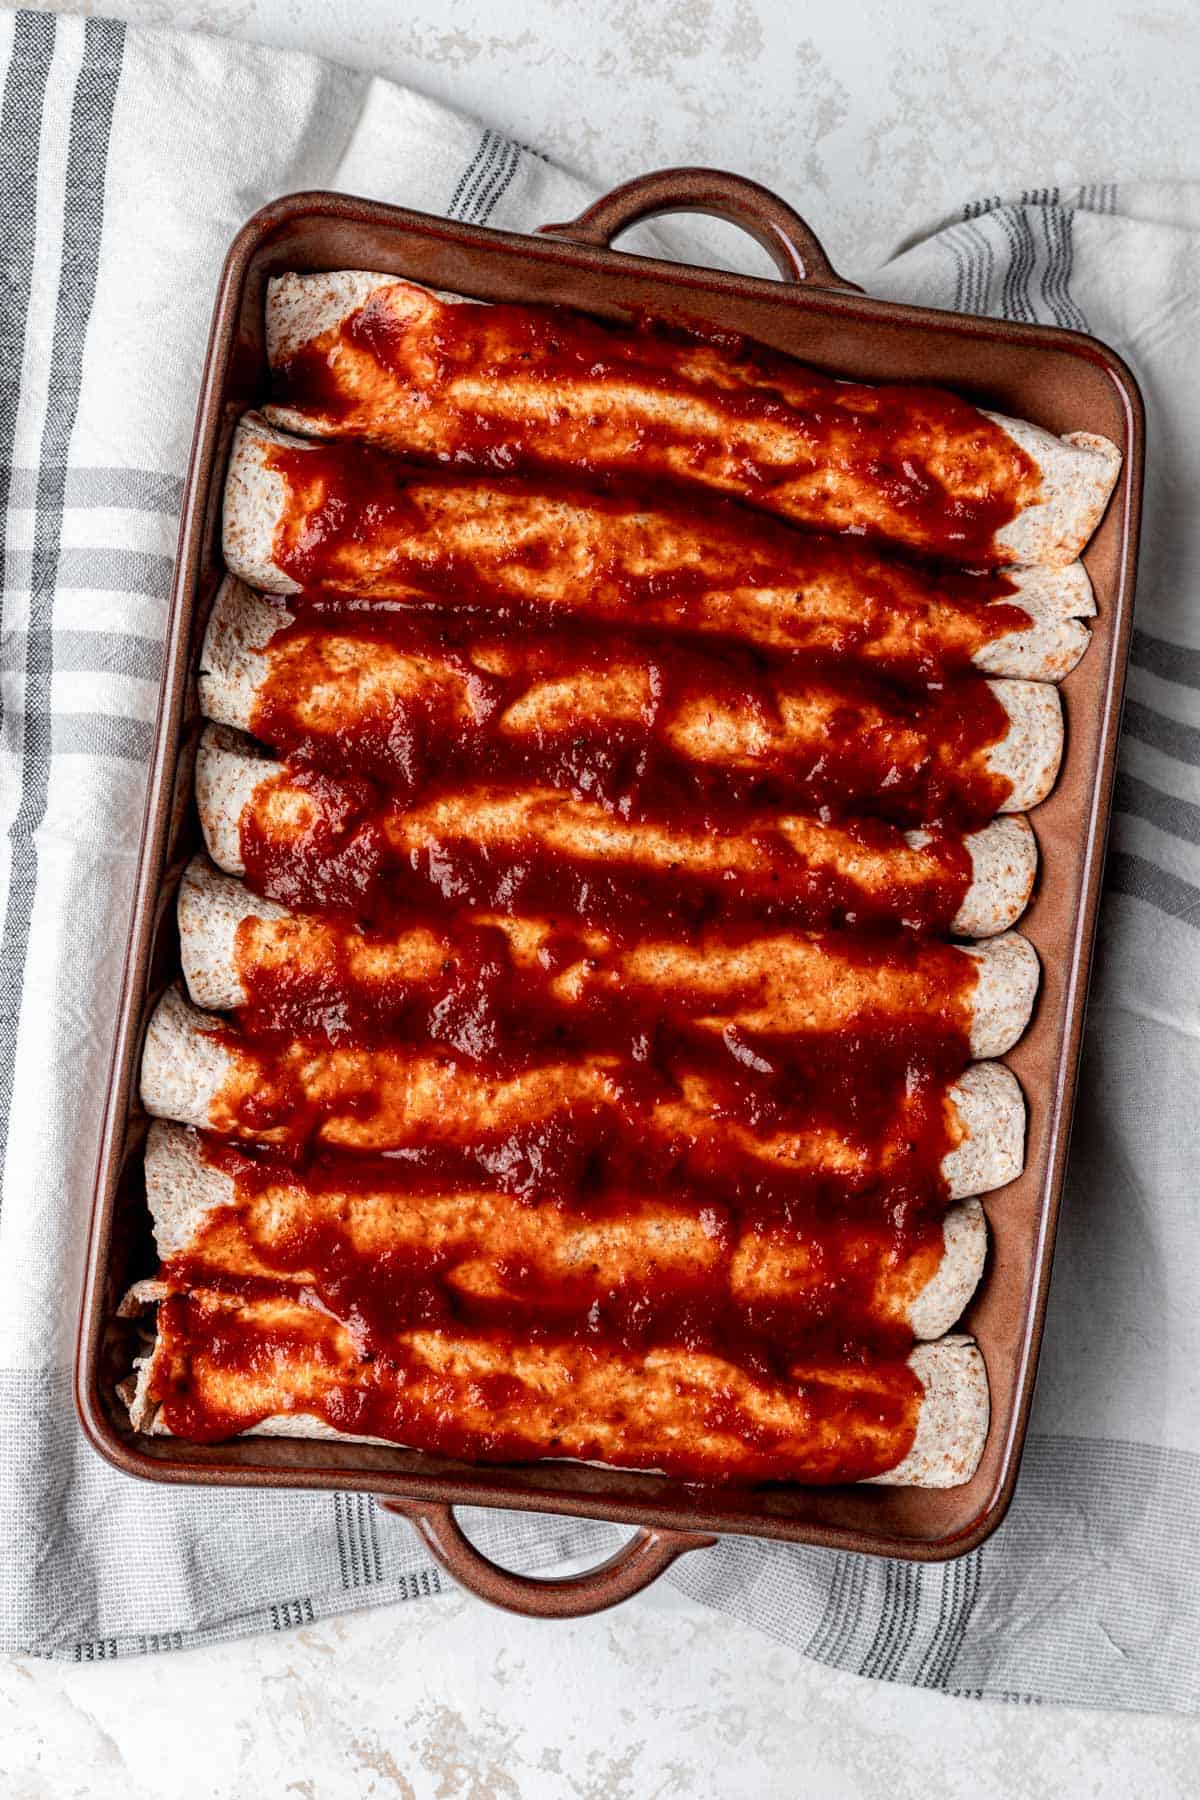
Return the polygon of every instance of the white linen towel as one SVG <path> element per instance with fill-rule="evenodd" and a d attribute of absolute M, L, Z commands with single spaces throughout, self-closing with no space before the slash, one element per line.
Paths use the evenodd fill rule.
<path fill-rule="evenodd" d="M 589 195 L 544 159 L 410 92 L 305 58 L 90 19 L 1 14 L 0 554 L 3 564 L 0 771 L 0 1648 L 87 1659 L 193 1644 L 437 1591 L 440 1582 L 412 1532 L 361 1496 L 174 1490 L 129 1481 L 98 1460 L 72 1413 L 70 1370 L 90 1190 L 136 853 L 179 501 L 215 279 L 229 239 L 250 212 L 285 191 L 327 186 L 517 230 L 574 214 Z M 687 1594 L 745 1618 L 816 1658 L 871 1675 L 974 1694 L 1163 1708 L 1200 1705 L 1200 1274 L 1195 1171 L 1200 1155 L 1200 441 L 1200 188 L 1106 187 L 979 200 L 865 281 L 877 295 L 1092 329 L 1130 358 L 1148 397 L 1150 450 L 1142 585 L 1108 881 L 1078 1116 L 1034 1425 L 1012 1515 L 986 1546 L 954 1564 L 924 1568 L 735 1539 L 680 1561 L 670 1577 Z M 477 1513 L 468 1524 L 483 1548 L 520 1566 L 609 1547 L 616 1533 L 601 1525 Z M 657 240 L 685 255 L 693 237 L 669 226 Z"/>

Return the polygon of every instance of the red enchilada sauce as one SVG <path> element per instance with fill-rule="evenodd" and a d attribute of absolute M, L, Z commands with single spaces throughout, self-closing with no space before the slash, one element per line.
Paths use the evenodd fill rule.
<path fill-rule="evenodd" d="M 676 855 L 665 851 L 654 861 L 555 845 L 534 816 L 526 829 L 483 839 L 471 833 L 470 822 L 407 809 L 365 777 L 340 781 L 298 768 L 263 782 L 241 815 L 241 851 L 247 878 L 254 890 L 296 907 L 335 907 L 375 918 L 397 902 L 538 914 L 562 912 L 627 940 L 674 931 L 693 933 L 716 922 L 772 927 L 882 929 L 901 926 L 925 933 L 948 932 L 971 883 L 971 861 L 961 833 L 931 830 L 914 873 L 885 882 L 858 880 L 836 863 L 796 849 L 769 813 L 739 821 L 710 807 L 686 821 L 679 810 L 668 820 L 643 821 L 672 831 Z M 848 852 L 910 859 L 910 852 L 899 829 L 861 817 L 834 828 L 815 821 L 818 850 L 830 836 Z M 707 865 L 708 841 L 738 833 L 747 867 L 724 868 Z M 280 830 L 272 814 L 278 796 L 306 799 L 304 829 Z M 605 827 L 603 811 L 579 809 L 583 829 Z M 495 794 L 490 788 L 476 797 L 483 808 Z M 630 853 L 638 841 L 631 830 L 625 847 Z M 558 809 L 551 794 L 538 805 Z"/>
<path fill-rule="evenodd" d="M 365 600 L 435 603 L 481 613 L 522 604 L 530 609 L 523 629 L 574 617 L 635 627 L 665 623 L 673 633 L 718 630 L 772 647 L 808 653 L 843 666 L 867 659 L 914 679 L 935 680 L 971 667 L 971 657 L 990 642 L 1031 624 L 1013 583 L 1001 573 L 971 574 L 880 550 L 852 537 L 799 531 L 711 495 L 687 502 L 680 495 L 614 481 L 588 485 L 577 476 L 535 487 L 523 479 L 408 468 L 386 454 L 354 445 L 276 444 L 264 451 L 264 466 L 283 480 L 284 493 L 271 558 L 303 594 L 354 594 Z"/>
<path fill-rule="evenodd" d="M 283 360 L 273 372 L 272 400 L 307 414 L 323 433 L 369 437 L 417 460 L 536 475 L 563 471 L 666 479 L 693 487 L 702 506 L 713 489 L 811 528 L 863 530 L 965 566 L 1000 561 L 995 534 L 1039 496 L 1042 479 L 1032 459 L 978 410 L 946 391 L 923 386 L 865 386 L 828 378 L 733 332 L 706 340 L 648 319 L 635 331 L 552 306 L 419 303 L 415 317 L 389 305 L 386 291 Z M 840 506 L 831 471 L 845 482 L 849 496 Z"/>
<path fill-rule="evenodd" d="M 171 1430 L 192 1440 L 210 1440 L 217 1420 L 225 1437 L 253 1427 L 275 1406 L 284 1383 L 297 1411 L 314 1415 L 336 1430 L 484 1463 L 566 1458 L 635 1469 L 653 1469 L 691 1483 L 797 1481 L 823 1485 L 884 1474 L 913 1439 L 923 1389 L 907 1363 L 867 1354 L 832 1366 L 797 1366 L 782 1383 L 761 1379 L 750 1369 L 673 1348 L 671 1363 L 568 1342 L 542 1347 L 524 1337 L 444 1334 L 437 1329 L 391 1338 L 382 1351 L 360 1352 L 353 1328 L 312 1307 L 230 1302 L 217 1292 L 174 1292 L 160 1303 L 157 1361 Z"/>
<path fill-rule="evenodd" d="M 402 1192 L 413 1216 L 393 1250 L 364 1251 L 353 1217 L 387 1217 L 386 1195 L 397 1191 L 397 1166 L 388 1156 L 346 1157 L 319 1151 L 298 1170 L 276 1153 L 205 1136 L 205 1157 L 234 1180 L 238 1205 L 209 1214 L 186 1252 L 163 1265 L 167 1280 L 249 1300 L 274 1294 L 297 1295 L 353 1322 L 365 1349 L 382 1349 L 398 1333 L 418 1327 L 487 1334 L 511 1329 L 518 1307 L 526 1340 L 642 1352 L 670 1343 L 718 1355 L 777 1379 L 798 1359 L 835 1360 L 864 1353 L 903 1357 L 911 1345 L 903 1301 L 934 1273 L 940 1248 L 940 1212 L 908 1162 L 887 1183 L 797 1179 L 751 1169 L 731 1155 L 680 1182 L 681 1165 L 666 1153 L 635 1158 L 618 1137 L 606 1158 L 600 1186 L 577 1178 L 558 1186 L 551 1171 L 535 1191 L 515 1184 L 514 1166 L 477 1144 L 456 1155 L 437 1143 L 405 1158 Z M 640 1266 L 624 1245 L 601 1264 L 599 1251 L 556 1266 L 552 1246 L 560 1235 L 620 1224 L 647 1207 L 699 1223 L 705 1254 L 664 1244 Z M 431 1208 L 457 1197 L 466 1210 L 475 1194 L 493 1197 L 498 1216 L 417 1242 L 423 1197 Z M 665 1192 L 649 1185 L 666 1171 L 674 1182 Z"/>
<path fill-rule="evenodd" d="M 973 965 L 946 948 L 936 1005 L 855 1015 L 843 1028 L 774 1032 L 705 1028 L 706 997 L 626 983 L 564 1006 L 552 983 L 592 930 L 614 945 L 781 928 L 845 927 L 856 952 L 900 973 L 954 919 L 971 878 L 961 834 L 993 815 L 1005 789 L 983 762 L 1007 721 L 987 686 L 963 672 L 970 650 L 866 659 L 852 636 L 826 651 L 763 649 L 687 629 L 697 582 L 686 568 L 666 572 L 654 593 L 680 622 L 556 618 L 513 599 L 510 582 L 459 558 L 419 555 L 392 570 L 412 579 L 423 608 L 359 608 L 328 593 L 377 541 L 419 531 L 404 483 L 375 453 L 348 462 L 345 451 L 280 452 L 280 471 L 323 487 L 319 518 L 281 532 L 275 554 L 305 589 L 252 722 L 311 805 L 307 831 L 285 835 L 257 802 L 240 820 L 247 885 L 345 926 L 363 946 L 426 926 L 446 942 L 445 960 L 417 979 L 358 981 L 344 955 L 263 972 L 239 930 L 239 972 L 249 1000 L 236 1027 L 215 1027 L 251 1076 L 222 1099 L 229 1138 L 273 1134 L 269 1151 L 204 1136 L 204 1157 L 232 1178 L 237 1207 L 212 1213 L 191 1248 L 163 1269 L 176 1292 L 161 1307 L 157 1397 L 170 1430 L 199 1439 L 227 1437 L 290 1403 L 337 1428 L 485 1461 L 575 1455 L 697 1479 L 850 1481 L 894 1467 L 912 1446 L 920 1404 L 906 1306 L 938 1267 L 947 1192 L 940 1165 L 957 1140 L 945 1094 L 967 1063 Z M 911 451 L 912 434 L 996 456 L 993 428 L 949 395 L 843 388 L 743 345 L 689 347 L 701 389 L 731 420 L 784 421 L 822 459 L 845 434 L 872 447 L 863 478 L 929 550 L 976 561 L 1031 490 L 1019 451 L 983 496 L 953 498 Z M 499 1193 L 544 1221 L 623 1219 L 636 1195 L 663 1195 L 702 1225 L 717 1252 L 692 1264 L 646 1255 L 616 1272 L 583 1266 L 569 1278 L 528 1253 L 408 1240 L 381 1252 L 363 1248 L 347 1223 L 354 1205 L 390 1191 L 410 1199 Z M 671 390 L 681 341 L 652 331 L 630 337 L 553 313 L 450 307 L 430 337 L 434 383 L 519 369 L 540 381 L 637 379 Z M 404 820 L 481 784 L 502 792 L 535 785 L 631 829 L 663 827 L 699 845 L 747 835 L 755 855 L 731 876 L 674 862 L 569 853 L 542 836 L 479 842 L 436 825 L 414 846 Z M 503 1110 L 483 1132 L 457 1118 L 401 1115 L 383 1072 L 413 1052 L 473 1078 L 507 1081 L 548 1065 L 605 1072 L 576 1104 Z M 823 742 L 724 768 L 680 755 L 669 722 L 706 698 L 772 720 L 781 684 L 843 684 Z M 469 719 L 437 688 L 339 719 L 336 700 L 316 728 L 301 715 L 301 700 L 327 672 L 320 632 L 435 661 L 471 690 Z M 498 726 L 520 682 L 611 670 L 623 658 L 649 671 L 650 703 L 618 721 L 589 715 L 514 741 Z M 803 808 L 866 850 L 901 849 L 900 826 L 930 828 L 929 879 L 871 884 L 810 866 L 782 840 L 772 815 Z M 459 420 L 445 455 L 465 465 L 534 468 L 569 451 L 577 473 L 613 474 L 568 421 L 547 460 L 544 438 L 475 415 Z M 755 542 L 845 568 L 846 547 L 759 520 L 749 532 L 731 508 L 682 485 L 670 505 L 725 522 L 736 554 L 725 580 L 762 579 Z M 324 350 L 284 369 L 279 394 L 354 427 L 354 407 Z M 1026 622 L 1020 608 L 969 602 L 972 578 L 897 564 L 926 592 L 952 600 L 978 641 Z M 702 1393 L 681 1376 L 665 1416 L 657 1378 L 628 1372 L 657 1351 L 722 1357 L 733 1371 L 723 1391 Z M 816 1277 L 750 1289 L 732 1279 L 734 1246 L 748 1236 L 818 1268 Z M 512 1370 L 531 1347 L 545 1353 L 599 1412 L 554 1414 Z M 535 967 L 516 971 L 478 911 L 553 920 Z M 313 1071 L 345 1050 L 362 1052 L 360 1077 L 337 1096 L 342 1149 L 324 1142 L 332 1114 L 312 1100 Z M 844 1174 L 767 1153 L 769 1139 L 824 1132 L 851 1156 Z M 405 379 L 386 320 L 365 311 L 342 335 L 397 383 Z M 801 1417 L 769 1428 L 738 1397 L 744 1380 L 799 1400 Z M 270 1232 L 251 1225 L 263 1194 L 297 1183 L 299 1216 Z M 420 1333 L 476 1347 L 455 1370 L 433 1370 Z M 480 638 L 514 651 L 518 676 L 477 666 Z M 773 505 L 773 475 L 747 467 L 742 498 Z M 757 386 L 732 393 L 717 373 L 753 366 Z M 654 435 L 645 425 L 619 474 L 634 474 Z M 460 1276 L 472 1256 L 490 1275 L 482 1290 Z M 699 442 L 694 467 L 704 478 L 718 446 Z M 803 410 L 775 388 L 805 383 Z M 650 1413 L 629 1405 L 641 1379 Z M 724 1447 L 687 1449 L 711 1431 Z M 835 1370 L 849 1387 L 802 1371 Z"/>
<path fill-rule="evenodd" d="M 803 955 L 803 942 L 732 930 L 677 946 L 730 972 L 689 985 L 679 965 L 660 974 L 622 954 L 621 939 L 588 931 L 572 916 L 546 917 L 517 951 L 495 916 L 398 907 L 369 924 L 353 914 L 327 911 L 280 922 L 247 917 L 238 924 L 234 951 L 239 984 L 247 997 L 238 1014 L 242 1032 L 255 1039 L 307 1037 L 317 1041 L 428 1044 L 493 1070 L 510 1072 L 569 1043 L 593 1055 L 635 1056 L 638 1043 L 667 1034 L 698 1045 L 736 1029 L 784 1059 L 815 1044 L 822 1059 L 834 1057 L 838 1042 L 861 1044 L 916 1027 L 954 1039 L 958 1051 L 970 1028 L 976 977 L 974 962 L 958 946 L 920 941 L 912 934 L 836 934 L 819 941 L 824 954 Z M 796 970 L 818 984 L 841 983 L 839 993 L 813 995 L 802 1027 L 787 1019 L 788 996 L 767 990 L 763 971 L 782 959 L 785 984 Z M 757 1021 L 748 1035 L 738 1018 Z"/>
<path fill-rule="evenodd" d="M 683 640 L 664 631 L 631 632 L 568 621 L 552 633 L 517 612 L 488 616 L 396 608 L 381 618 L 377 612 L 319 600 L 297 604 L 297 617 L 272 638 L 250 725 L 255 736 L 292 764 L 333 774 L 364 773 L 410 803 L 445 784 L 469 780 L 567 790 L 624 818 L 637 818 L 648 806 L 663 817 L 696 819 L 773 808 L 840 816 L 864 813 L 903 827 L 940 824 L 968 830 L 982 826 L 1004 806 L 1011 783 L 988 767 L 986 753 L 1008 730 L 1008 714 L 984 678 L 965 674 L 919 688 L 887 672 L 832 671 L 804 655 L 772 652 L 727 639 Z M 704 751 L 701 733 L 712 717 L 737 736 L 733 752 Z M 812 723 L 787 724 L 787 704 L 810 705 L 816 696 L 821 708 Z M 579 691 L 596 709 L 582 714 L 554 699 Z"/>
<path fill-rule="evenodd" d="M 903 1322 L 881 1314 L 876 1289 L 897 1261 L 915 1292 L 937 1267 L 941 1227 L 941 1199 L 899 1175 L 882 1187 L 815 1179 L 809 1184 L 740 1167 L 732 1156 L 703 1176 L 688 1176 L 676 1160 L 640 1153 L 627 1134 L 606 1146 L 587 1130 L 587 1121 L 559 1119 L 557 1144 L 530 1130 L 520 1144 L 480 1141 L 456 1154 L 440 1142 L 415 1147 L 401 1159 L 316 1155 L 296 1173 L 268 1153 L 245 1154 L 206 1136 L 205 1155 L 234 1180 L 238 1209 L 212 1214 L 186 1256 L 170 1259 L 162 1272 L 170 1284 L 245 1304 L 280 1295 L 349 1324 L 355 1345 L 345 1381 L 361 1423 L 353 1429 L 446 1453 L 504 1458 L 532 1453 L 516 1431 L 490 1432 L 486 1442 L 462 1434 L 455 1384 L 445 1383 L 442 1413 L 434 1419 L 406 1385 L 407 1332 L 434 1331 L 489 1345 L 502 1365 L 506 1345 L 541 1345 L 588 1359 L 644 1356 L 669 1347 L 721 1357 L 767 1385 L 787 1385 L 791 1369 L 809 1362 L 869 1373 L 888 1363 L 892 1388 L 905 1402 L 891 1417 L 884 1455 L 860 1468 L 850 1435 L 823 1479 L 854 1479 L 892 1465 L 911 1437 L 919 1391 L 902 1366 L 912 1338 Z M 507 1192 L 544 1220 L 549 1212 L 592 1221 L 625 1216 L 628 1174 L 648 1189 L 664 1178 L 673 1202 L 698 1217 L 719 1251 L 709 1270 L 670 1269 L 659 1259 L 624 1267 L 616 1279 L 595 1279 L 585 1265 L 572 1281 L 540 1270 L 527 1256 L 495 1254 L 485 1238 L 479 1248 L 501 1291 L 475 1297 L 455 1278 L 471 1247 L 455 1252 L 409 1245 L 379 1254 L 363 1253 L 337 1215 L 350 1199 L 399 1187 L 406 1196 Z M 737 1235 L 747 1232 L 817 1257 L 819 1273 L 800 1293 L 732 1294 L 728 1262 Z M 160 1393 L 172 1430 L 204 1439 L 228 1436 L 250 1422 L 204 1398 L 204 1370 L 213 1346 L 196 1343 L 194 1365 L 183 1355 Z M 257 1232 L 247 1222 L 257 1196 L 292 1177 L 310 1194 L 330 1198 L 290 1230 Z M 231 1309 L 222 1318 L 217 1360 L 225 1372 L 250 1371 L 270 1351 L 256 1322 Z M 817 1388 L 806 1399 L 818 1427 L 839 1398 Z M 785 1465 L 758 1473 L 733 1459 L 726 1474 L 737 1480 L 795 1473 Z M 712 1480 L 677 1451 L 671 1472 Z M 604 1186 L 594 1185 L 598 1151 L 603 1153 Z M 312 1409 L 334 1424 L 332 1413 L 319 1403 Z"/>

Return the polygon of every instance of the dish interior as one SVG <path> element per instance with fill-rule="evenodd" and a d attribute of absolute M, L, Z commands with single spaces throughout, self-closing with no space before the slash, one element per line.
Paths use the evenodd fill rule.
<path fill-rule="evenodd" d="M 998 1523 L 1012 1489 L 1032 1384 L 1061 1182 L 1099 880 L 1130 611 L 1140 448 L 1138 398 L 1119 362 L 1087 340 L 874 302 L 479 231 L 335 197 L 310 196 L 259 215 L 234 246 L 220 299 L 184 517 L 166 687 L 152 786 L 137 928 L 118 1044 L 81 1353 L 80 1408 L 97 1447 L 128 1471 L 159 1480 L 358 1488 L 396 1495 L 608 1517 L 617 1521 L 715 1529 L 925 1558 L 960 1553 Z M 683 324 L 698 321 L 744 332 L 825 372 L 870 381 L 933 381 L 994 410 L 1030 419 L 1056 433 L 1085 429 L 1110 437 L 1125 454 L 1124 472 L 1102 525 L 1082 556 L 1098 601 L 1090 651 L 1061 687 L 1069 737 L 1059 784 L 1035 814 L 1042 869 L 1033 902 L 1019 924 L 1042 959 L 1042 991 L 1030 1030 L 1008 1057 L 1029 1107 L 1025 1173 L 986 1202 L 992 1239 L 988 1272 L 962 1323 L 982 1347 L 991 1382 L 992 1426 L 979 1471 L 965 1487 L 941 1491 L 879 1487 L 696 1489 L 662 1478 L 570 1464 L 480 1467 L 404 1450 L 346 1443 L 248 1438 L 206 1447 L 134 1435 L 113 1390 L 131 1364 L 133 1327 L 113 1320 L 118 1295 L 154 1261 L 139 1164 L 146 1123 L 136 1100 L 136 1071 L 146 1017 L 180 967 L 173 901 L 181 870 L 201 843 L 191 796 L 191 760 L 200 728 L 192 678 L 208 612 L 220 577 L 219 516 L 224 467 L 235 420 L 264 393 L 263 299 L 271 274 L 341 268 L 377 269 L 482 299 L 554 301 L 618 320 L 644 311 Z"/>

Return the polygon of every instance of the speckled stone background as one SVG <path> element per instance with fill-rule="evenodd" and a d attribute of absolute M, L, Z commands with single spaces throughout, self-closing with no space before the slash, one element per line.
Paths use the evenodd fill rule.
<path fill-rule="evenodd" d="M 0 1659 L 0 1795 L 5 1800 L 265 1800 L 411 1796 L 419 1800 L 774 1800 L 784 1796 L 1002 1799 L 1042 1796 L 1180 1796 L 1197 1792 L 1200 1720 L 981 1705 L 877 1685 L 815 1667 L 753 1632 L 657 1593 L 612 1614 L 562 1627 L 513 1620 L 454 1595 L 243 1643 L 123 1666 L 78 1666 Z M 656 165 L 695 160 L 732 167 L 778 188 L 811 218 L 837 267 L 860 277 L 912 234 L 975 196 L 1038 185 L 1139 177 L 1200 178 L 1200 4 L 1096 0 L 633 0 L 144 0 L 85 7 L 67 2 L 57 10 L 115 12 L 136 22 L 208 30 L 311 51 L 405 81 L 468 110 L 597 179 L 619 179 Z"/>

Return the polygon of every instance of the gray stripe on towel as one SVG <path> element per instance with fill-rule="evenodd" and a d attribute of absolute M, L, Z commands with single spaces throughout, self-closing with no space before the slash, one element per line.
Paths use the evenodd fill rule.
<path fill-rule="evenodd" d="M 1122 770 L 1118 772 L 1114 787 L 1114 810 L 1144 819 L 1163 832 L 1189 843 L 1200 844 L 1200 806 L 1162 791 L 1143 780 Z"/>
<path fill-rule="evenodd" d="M 64 505 L 69 510 L 105 508 L 156 513 L 169 517 L 176 516 L 182 503 L 183 483 L 178 476 L 164 471 L 110 466 L 80 467 L 68 466 L 65 475 Z M 5 465 L 0 471 L 0 481 L 9 481 L 9 507 L 26 510 L 36 506 L 39 470 L 29 467 Z"/>
<path fill-rule="evenodd" d="M 163 647 L 161 640 L 129 633 L 54 629 L 53 656 L 55 669 L 62 672 L 114 674 L 157 682 L 161 672 Z M 29 633 L 18 631 L 5 635 L 0 641 L 0 672 L 12 671 L 24 665 Z M 49 654 L 48 644 L 42 653 Z"/>
<path fill-rule="evenodd" d="M 15 443 L 36 237 L 36 215 L 41 119 L 55 39 L 54 19 L 29 12 L 19 12 L 13 22 L 13 41 L 0 112 L 0 216 L 4 223 L 4 280 L 0 287 L 0 570 L 7 570 L 8 512 L 14 501 L 11 462 Z M 0 630 L 4 617 L 0 601 Z"/>
<path fill-rule="evenodd" d="M 1200 891 L 1176 875 L 1141 857 L 1128 852 L 1113 850 L 1108 855 L 1105 872 L 1105 885 L 1108 890 L 1136 898 L 1190 926 L 1200 928 Z"/>
<path fill-rule="evenodd" d="M 1200 649 L 1178 644 L 1135 628 L 1132 634 L 1130 656 L 1131 662 L 1164 680 L 1194 688 L 1200 688 Z"/>
<path fill-rule="evenodd" d="M 1176 760 L 1194 766 L 1200 766 L 1200 729 L 1175 719 L 1131 698 L 1126 700 L 1122 728 L 1124 733 Z"/>
<path fill-rule="evenodd" d="M 59 556 L 56 585 L 62 589 L 122 592 L 166 599 L 170 592 L 174 563 L 170 556 L 115 548 L 82 546 L 64 548 Z"/>
<path fill-rule="evenodd" d="M 111 124 L 124 47 L 124 25 L 106 20 L 88 18 L 72 107 L 64 194 L 62 255 L 50 357 L 48 400 L 43 430 L 34 536 L 22 738 L 22 795 L 9 835 L 12 848 L 9 886 L 0 944 L 0 1018 L 17 1019 L 24 986 L 24 972 L 38 883 L 37 835 L 47 805 L 52 747 L 48 716 L 53 676 L 52 646 L 53 600 L 59 576 L 66 461 L 78 408 L 84 344 L 94 297 L 103 221 L 104 187 Z M 15 1074 L 16 1032 L 11 1031 L 0 1049 L 0 1179 L 4 1170 Z"/>

